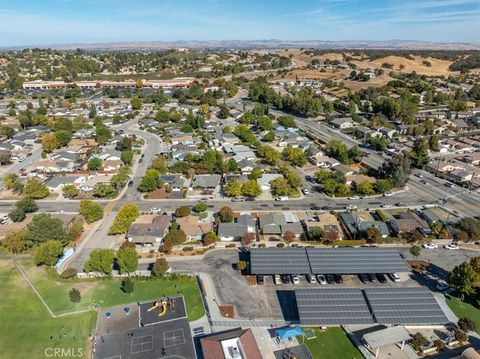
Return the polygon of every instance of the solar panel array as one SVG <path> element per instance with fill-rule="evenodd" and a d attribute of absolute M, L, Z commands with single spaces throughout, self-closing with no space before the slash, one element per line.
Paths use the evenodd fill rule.
<path fill-rule="evenodd" d="M 359 288 L 313 288 L 311 289 L 297 289 L 295 292 L 300 321 L 301 325 L 337 325 L 360 324 L 373 324 L 374 322 L 362 292 Z"/>
<path fill-rule="evenodd" d="M 309 274 L 311 271 L 305 249 L 299 248 L 254 248 L 250 250 L 250 272 L 253 274 Z"/>
<path fill-rule="evenodd" d="M 427 288 L 421 287 L 412 287 L 408 288 L 365 288 L 364 291 L 377 323 L 383 324 L 424 325 L 444 324 L 449 322 L 447 318 L 432 294 Z"/>
<path fill-rule="evenodd" d="M 311 273 L 318 274 L 349 274 L 372 273 L 384 273 L 407 272 L 410 270 L 401 256 L 395 249 L 374 248 L 335 248 L 331 249 L 317 248 L 252 248 L 250 254 L 251 274 L 307 274 Z"/>
<path fill-rule="evenodd" d="M 423 287 L 404 287 L 400 288 L 307 288 L 295 290 L 296 299 L 300 322 L 303 325 L 319 326 L 324 325 L 338 325 L 371 324 L 375 323 L 384 324 L 413 325 L 440 325 L 448 323 L 449 321 L 429 290 Z"/>
<path fill-rule="evenodd" d="M 376 248 L 336 248 L 328 249 L 308 248 L 307 253 L 309 260 L 311 269 L 314 274 L 355 274 L 408 272 L 409 269 L 405 262 L 396 249 Z"/>

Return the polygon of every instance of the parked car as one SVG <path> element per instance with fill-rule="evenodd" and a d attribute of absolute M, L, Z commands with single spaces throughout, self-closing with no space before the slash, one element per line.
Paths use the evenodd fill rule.
<path fill-rule="evenodd" d="M 386 192 L 382 194 L 384 195 L 382 196 L 389 197 L 394 196 L 394 193 L 392 192 Z"/>
<path fill-rule="evenodd" d="M 400 278 L 398 274 L 396 273 L 389 273 L 388 275 L 390 279 L 394 282 L 400 282 Z"/>
<path fill-rule="evenodd" d="M 310 195 L 311 193 L 307 188 L 303 188 L 305 189 L 302 189 L 302 193 L 305 195 Z"/>
<path fill-rule="evenodd" d="M 158 213 L 161 212 L 161 209 L 157 207 L 153 207 L 149 210 L 152 212 Z"/>
<path fill-rule="evenodd" d="M 396 205 L 394 206 L 400 207 L 404 207 L 408 205 L 404 202 L 398 202 L 394 204 Z"/>
<path fill-rule="evenodd" d="M 447 282 L 443 280 L 439 280 L 437 283 L 436 288 L 437 290 L 442 291 L 443 291 L 449 288 L 449 286 Z"/>
<path fill-rule="evenodd" d="M 455 184 L 450 182 L 447 182 L 445 185 L 450 188 L 454 188 L 455 186 Z"/>
<path fill-rule="evenodd" d="M 433 242 L 428 242 L 430 243 L 424 243 L 422 246 L 423 248 L 428 249 L 437 249 L 438 247 L 438 245 L 437 244 Z"/>
<path fill-rule="evenodd" d="M 359 274 L 358 276 L 360 280 L 363 284 L 370 283 L 369 278 L 367 274 L 361 273 L 363 274 Z"/>
<path fill-rule="evenodd" d="M 425 185 L 428 185 L 428 182 L 424 179 L 423 179 L 419 182 Z"/>
<path fill-rule="evenodd" d="M 275 285 L 279 285 L 283 283 L 282 282 L 280 275 L 276 274 L 273 276 L 273 280 Z"/>
<path fill-rule="evenodd" d="M 278 201 L 288 201 L 289 199 L 289 197 L 287 196 L 280 196 L 275 199 Z"/>
<path fill-rule="evenodd" d="M 444 248 L 450 250 L 458 250 L 459 248 L 458 244 L 452 243 L 444 245 Z"/>
<path fill-rule="evenodd" d="M 144 159 L 143 161 L 143 158 L 140 158 L 138 163 L 140 164 L 143 163 Z"/>
<path fill-rule="evenodd" d="M 257 284 L 261 285 L 265 284 L 265 280 L 264 275 L 258 274 L 257 277 Z"/>
<path fill-rule="evenodd" d="M 285 284 L 289 284 L 291 283 L 291 279 L 289 275 L 285 274 L 281 276 L 282 282 Z"/>
<path fill-rule="evenodd" d="M 343 279 L 341 275 L 334 275 L 334 279 L 336 284 L 341 284 L 343 283 Z"/>
<path fill-rule="evenodd" d="M 378 273 L 377 272 L 376 277 L 379 283 L 383 283 L 381 284 L 387 283 L 387 279 L 384 274 Z"/>
<path fill-rule="evenodd" d="M 30 152 L 25 155 L 28 157 L 32 156 L 32 153 Z"/>
<path fill-rule="evenodd" d="M 377 283 L 377 280 L 374 274 L 367 274 L 368 278 L 368 280 L 372 283 Z"/>
<path fill-rule="evenodd" d="M 317 282 L 316 279 L 315 275 L 311 274 L 308 274 L 307 277 L 307 281 L 311 284 L 315 284 Z"/>
<path fill-rule="evenodd" d="M 298 274 L 294 274 L 290 277 L 292 277 L 291 280 L 292 278 L 292 283 L 296 285 L 300 284 L 299 276 Z"/>
<path fill-rule="evenodd" d="M 358 209 L 358 206 L 354 205 L 348 205 L 344 208 L 347 210 L 354 210 Z"/>
<path fill-rule="evenodd" d="M 327 211 L 331 211 L 332 209 L 332 207 L 328 206 L 325 206 L 321 207 L 322 210 Z"/>
<path fill-rule="evenodd" d="M 235 197 L 230 201 L 235 202 L 243 202 L 246 200 L 242 197 Z"/>
<path fill-rule="evenodd" d="M 415 176 L 419 178 L 423 178 L 424 177 L 423 174 L 419 173 L 415 173 Z"/>
<path fill-rule="evenodd" d="M 246 197 L 245 200 L 246 201 L 250 202 L 255 201 L 255 198 L 253 197 Z"/>
<path fill-rule="evenodd" d="M 358 196 L 351 196 L 347 198 L 350 200 L 358 200 L 361 198 Z"/>
<path fill-rule="evenodd" d="M 329 284 L 335 284 L 335 279 L 333 275 L 328 274 L 327 276 L 326 274 L 326 282 Z"/>
<path fill-rule="evenodd" d="M 318 283 L 322 285 L 326 285 L 327 283 L 325 276 L 321 274 L 319 274 L 318 276 L 317 274 L 317 279 Z"/>
<path fill-rule="evenodd" d="M 128 187 L 132 187 L 133 186 L 133 182 L 131 179 L 128 183 Z"/>
<path fill-rule="evenodd" d="M 392 206 L 392 205 L 384 203 L 384 204 L 381 205 L 381 208 L 391 208 Z"/>

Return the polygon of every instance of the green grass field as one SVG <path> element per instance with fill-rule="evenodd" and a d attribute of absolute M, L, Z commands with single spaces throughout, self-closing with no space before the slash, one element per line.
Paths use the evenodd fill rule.
<path fill-rule="evenodd" d="M 42 358 L 48 357 L 51 353 L 49 348 L 60 348 L 66 350 L 75 350 L 76 354 L 80 350 L 87 354 L 88 338 L 89 334 L 93 332 L 96 322 L 96 312 L 91 312 L 58 318 L 52 318 L 16 269 L 11 261 L 0 261 L 0 308 L 0 358 L 5 359 L 15 358 L 19 359 Z M 62 326 L 67 337 L 60 338 Z"/>
<path fill-rule="evenodd" d="M 352 343 L 342 328 L 336 327 L 328 328 L 327 330 L 323 331 L 316 327 L 311 329 L 315 332 L 316 338 L 307 340 L 304 341 L 315 359 L 336 359 L 340 358 L 345 359 L 360 359 L 364 357 L 359 350 Z"/>
<path fill-rule="evenodd" d="M 12 260 L 0 259 L 0 266 L 0 335 L 0 359 L 48 358 L 52 355 L 49 348 L 58 348 L 71 351 L 63 357 L 87 357 L 86 354 L 79 356 L 79 350 L 87 354 L 89 334 L 94 332 L 97 316 L 95 311 L 52 318 L 15 266 Z M 174 279 L 161 279 L 136 281 L 134 294 L 128 295 L 120 290 L 120 281 L 111 279 L 63 281 L 59 279 L 57 275 L 34 266 L 27 260 L 22 260 L 22 266 L 50 307 L 57 315 L 62 312 L 88 308 L 94 303 L 104 307 L 158 298 L 165 295 L 172 296 L 179 293 L 184 295 L 190 321 L 200 318 L 204 315 L 203 304 L 195 278 L 185 277 Z M 83 300 L 77 304 L 71 304 L 68 293 L 72 287 L 79 288 Z M 63 329 L 66 336 L 61 335 Z"/>
<path fill-rule="evenodd" d="M 480 334 L 480 309 L 474 306 L 473 303 L 466 300 L 462 303 L 459 298 L 452 295 L 448 295 L 446 299 L 448 305 L 455 315 L 460 318 L 467 317 L 471 319 L 475 322 L 476 326 L 476 332 Z"/>
<path fill-rule="evenodd" d="M 163 296 L 172 296 L 178 294 L 184 294 L 189 320 L 193 321 L 200 318 L 204 315 L 204 309 L 196 279 L 188 276 L 180 276 L 172 279 L 168 277 L 151 280 L 135 280 L 134 293 L 126 294 L 120 289 L 121 279 L 115 279 L 63 280 L 59 279 L 55 271 L 45 271 L 44 269 L 35 267 L 30 261 L 25 260 L 20 262 L 38 290 L 55 313 L 89 308 L 96 304 L 104 308 L 116 305 L 159 298 Z M 70 301 L 68 292 L 74 287 L 80 291 L 82 298 L 80 303 L 75 304 Z"/>

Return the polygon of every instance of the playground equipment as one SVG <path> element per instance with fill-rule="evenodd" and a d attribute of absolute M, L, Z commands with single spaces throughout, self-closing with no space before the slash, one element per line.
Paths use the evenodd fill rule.
<path fill-rule="evenodd" d="M 161 306 L 163 308 L 162 309 L 158 316 L 161 317 L 166 314 L 168 308 L 171 311 L 175 311 L 175 300 L 167 298 L 166 300 L 164 299 L 156 301 L 153 303 L 152 307 L 147 310 L 149 312 Z"/>

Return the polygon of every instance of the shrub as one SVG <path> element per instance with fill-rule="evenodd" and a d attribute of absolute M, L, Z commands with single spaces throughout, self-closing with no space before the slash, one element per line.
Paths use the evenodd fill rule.
<path fill-rule="evenodd" d="M 239 261 L 237 264 L 237 269 L 241 271 L 245 270 L 247 267 L 247 263 L 244 261 Z"/>
<path fill-rule="evenodd" d="M 277 248 L 282 248 L 286 245 L 283 243 L 278 243 L 277 246 Z"/>
<path fill-rule="evenodd" d="M 23 210 L 19 208 L 14 208 L 9 214 L 10 219 L 14 222 L 20 222 L 24 220 L 26 216 L 24 211 Z"/>
<path fill-rule="evenodd" d="M 445 347 L 445 345 L 442 340 L 438 339 L 435 339 L 433 343 L 435 347 L 436 347 L 439 352 L 443 350 Z"/>
<path fill-rule="evenodd" d="M 459 341 L 460 342 L 465 342 L 467 339 L 467 335 L 461 330 L 455 330 L 454 335 L 455 335 L 455 339 Z"/>
<path fill-rule="evenodd" d="M 459 328 L 463 331 L 466 332 L 475 331 L 476 327 L 475 322 L 471 319 L 467 317 L 462 317 L 464 318 L 460 318 L 457 323 Z"/>
<path fill-rule="evenodd" d="M 155 262 L 152 269 L 152 273 L 154 276 L 158 276 L 162 275 L 166 273 L 169 267 L 167 262 L 165 258 L 157 258 Z"/>
<path fill-rule="evenodd" d="M 67 269 L 63 271 L 60 275 L 60 278 L 65 279 L 67 279 L 72 278 L 77 276 L 77 270 L 73 268 L 67 268 Z"/>

